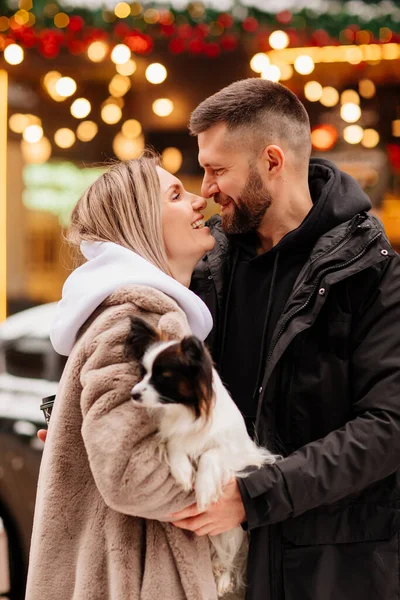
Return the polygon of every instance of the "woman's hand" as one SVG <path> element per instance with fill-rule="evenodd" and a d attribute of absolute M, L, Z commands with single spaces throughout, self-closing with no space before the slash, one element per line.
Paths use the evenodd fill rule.
<path fill-rule="evenodd" d="M 45 443 L 47 435 L 47 430 L 42 429 L 38 431 L 37 434 L 38 439 Z"/>

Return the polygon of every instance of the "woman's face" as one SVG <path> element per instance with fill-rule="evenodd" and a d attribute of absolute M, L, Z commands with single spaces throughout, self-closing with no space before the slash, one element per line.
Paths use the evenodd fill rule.
<path fill-rule="evenodd" d="M 186 191 L 179 179 L 161 167 L 157 167 L 161 189 L 161 209 L 163 234 L 168 260 L 173 262 L 177 266 L 181 265 L 186 267 L 191 266 L 192 270 L 205 253 L 209 251 L 214 247 L 215 241 L 211 235 L 209 228 L 204 226 L 202 211 L 206 205 L 206 201 L 202 198 Z"/>

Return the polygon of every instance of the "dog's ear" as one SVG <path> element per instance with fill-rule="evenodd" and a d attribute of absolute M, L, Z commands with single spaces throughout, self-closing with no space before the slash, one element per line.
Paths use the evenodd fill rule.
<path fill-rule="evenodd" d="M 127 340 L 128 351 L 135 359 L 140 361 L 149 347 L 160 340 L 159 334 L 155 328 L 148 324 L 145 320 L 138 317 L 131 317 L 131 330 Z"/>
<path fill-rule="evenodd" d="M 197 337 L 193 336 L 187 336 L 182 339 L 181 344 L 181 350 L 184 355 L 187 362 L 190 366 L 197 366 L 201 365 L 204 355 L 204 347 L 201 341 Z"/>

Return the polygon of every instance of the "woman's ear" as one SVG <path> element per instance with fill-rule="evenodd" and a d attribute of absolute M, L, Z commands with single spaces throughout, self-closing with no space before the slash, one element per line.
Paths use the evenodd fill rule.
<path fill-rule="evenodd" d="M 138 317 L 131 317 L 131 330 L 127 340 L 127 345 L 130 355 L 137 360 L 140 361 L 143 357 L 147 349 L 153 344 L 160 341 L 160 336 L 157 330 L 147 323 L 145 320 Z"/>

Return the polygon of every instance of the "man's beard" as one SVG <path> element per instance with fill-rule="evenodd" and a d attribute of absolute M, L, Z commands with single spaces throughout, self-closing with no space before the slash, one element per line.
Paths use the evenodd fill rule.
<path fill-rule="evenodd" d="M 222 214 L 222 226 L 225 232 L 231 234 L 242 234 L 257 230 L 267 210 L 271 205 L 272 199 L 270 194 L 265 187 L 256 167 L 252 167 L 249 174 L 248 178 L 240 195 L 236 202 L 231 199 L 233 212 L 230 214 Z M 222 194 L 216 194 L 215 199 L 217 203 Z"/>

